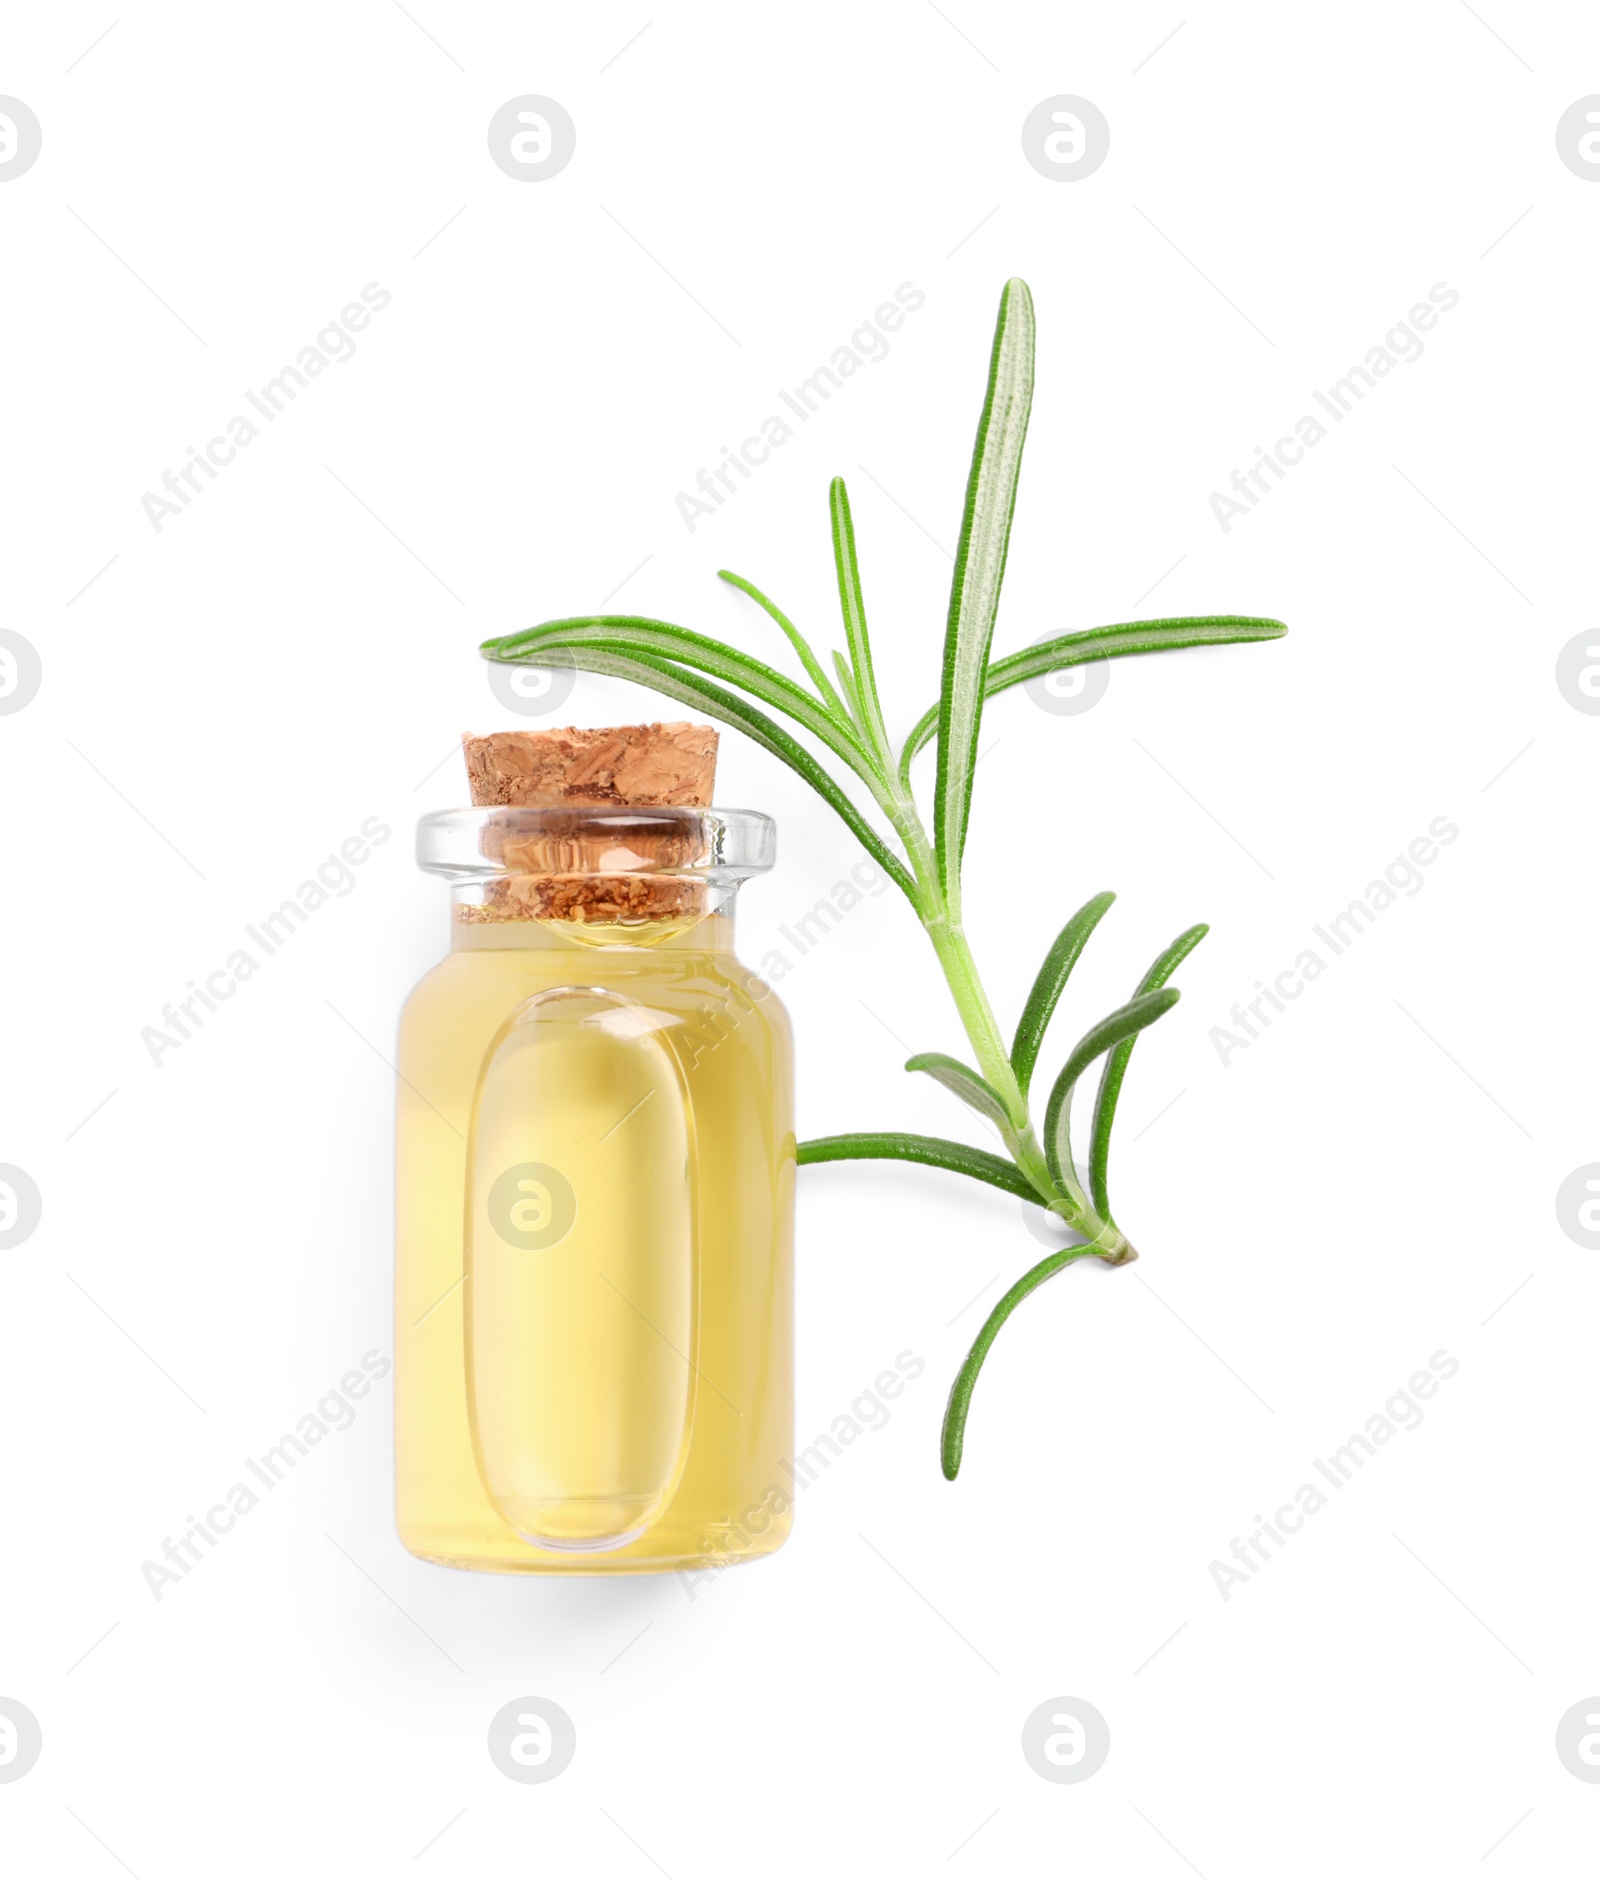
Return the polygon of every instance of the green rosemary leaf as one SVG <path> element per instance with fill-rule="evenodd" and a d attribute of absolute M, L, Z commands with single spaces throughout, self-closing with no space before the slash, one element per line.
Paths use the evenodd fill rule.
<path fill-rule="evenodd" d="M 849 721 L 857 730 L 864 730 L 863 714 L 853 670 L 843 655 L 835 648 L 832 657 Z"/>
<path fill-rule="evenodd" d="M 1113 1046 L 1107 1056 L 1097 1094 L 1092 1126 L 1090 1161 L 1091 1194 L 1098 1214 L 1109 1224 L 1114 1224 L 1108 1201 L 1108 1162 L 1110 1137 L 1123 1081 L 1136 1038 L 1132 1035 Z M 1176 968 L 1209 932 L 1208 924 L 1200 923 L 1184 931 L 1158 956 L 1136 988 L 1135 999 L 1164 987 Z"/>
<path fill-rule="evenodd" d="M 1076 665 L 1103 659 L 1198 646 L 1270 640 L 1283 637 L 1288 627 L 1268 618 L 1230 615 L 1168 619 L 1120 624 L 1056 636 L 989 664 L 984 686 L 985 700 L 1029 679 Z M 935 734 L 940 722 L 941 702 L 924 713 L 903 746 L 899 769 L 908 791 L 911 761 Z"/>
<path fill-rule="evenodd" d="M 851 513 L 844 479 L 835 476 L 830 485 L 829 498 L 832 541 L 841 606 L 854 679 L 854 693 L 861 727 L 883 773 L 888 773 L 892 760 L 874 675 Z"/>
<path fill-rule="evenodd" d="M 1001 1298 L 985 1320 L 952 1385 L 941 1430 L 941 1466 L 946 1480 L 956 1480 L 962 1460 L 965 1430 L 973 1390 L 983 1364 L 1003 1324 L 1023 1299 L 1070 1263 L 1094 1251 L 1090 1246 L 1070 1246 L 1047 1256 L 1021 1277 Z"/>
<path fill-rule="evenodd" d="M 789 640 L 821 697 L 841 723 L 849 724 L 849 715 L 834 689 L 809 642 L 783 611 L 750 581 L 727 570 L 718 570 L 719 577 L 751 598 L 774 620 Z"/>
<path fill-rule="evenodd" d="M 1017 485 L 1032 400 L 1035 328 L 1031 296 L 1025 283 L 1013 277 L 1002 292 L 995 333 L 987 389 L 974 446 L 948 611 L 938 723 L 938 761 L 934 814 L 935 855 L 943 894 L 952 919 L 960 919 L 960 861 L 963 853 L 992 635 L 1005 567 Z"/>
<path fill-rule="evenodd" d="M 946 1169 L 987 1183 L 1014 1196 L 1037 1203 L 1041 1199 L 1013 1162 L 957 1141 L 917 1134 L 884 1132 L 845 1134 L 804 1141 L 797 1146 L 800 1166 L 852 1159 L 896 1159 Z"/>
<path fill-rule="evenodd" d="M 794 770 L 834 809 L 871 856 L 920 913 L 916 886 L 910 874 L 833 778 L 804 747 L 751 703 L 655 654 L 616 652 L 585 644 L 556 650 L 535 663 L 570 666 L 605 676 L 619 677 L 650 688 L 738 729 Z M 482 649 L 490 659 L 501 642 L 488 641 Z"/>
<path fill-rule="evenodd" d="M 1075 1182 L 1070 1141 L 1070 1108 L 1075 1086 L 1083 1071 L 1099 1056 L 1156 1021 L 1179 1000 L 1178 990 L 1169 987 L 1142 993 L 1098 1022 L 1077 1043 L 1053 1086 L 1047 1106 L 1044 1127 L 1044 1147 L 1051 1174 L 1059 1184 Z"/>
<path fill-rule="evenodd" d="M 1004 1132 L 1009 1132 L 1013 1126 L 1003 1099 L 979 1074 L 957 1060 L 942 1053 L 923 1053 L 906 1061 L 905 1070 L 926 1072 L 977 1112 L 985 1116 Z"/>
<path fill-rule="evenodd" d="M 728 683 L 784 713 L 813 733 L 869 784 L 877 780 L 876 764 L 854 727 L 841 724 L 825 706 L 773 668 L 718 641 L 672 624 L 644 617 L 612 616 L 553 620 L 496 642 L 491 656 L 501 661 L 541 663 L 555 647 L 595 646 L 627 655 L 640 653 L 657 654 Z"/>
<path fill-rule="evenodd" d="M 1199 646 L 1267 641 L 1282 638 L 1288 630 L 1285 624 L 1271 618 L 1230 615 L 1174 618 L 1121 624 L 1052 637 L 994 662 L 990 674 L 997 691 L 1067 665 L 1091 660 Z"/>
<path fill-rule="evenodd" d="M 1108 890 L 1092 898 L 1067 921 L 1051 947 L 1039 971 L 1018 1024 L 1010 1059 L 1022 1093 L 1026 1098 L 1043 1037 L 1065 985 L 1091 933 L 1117 897 Z"/>

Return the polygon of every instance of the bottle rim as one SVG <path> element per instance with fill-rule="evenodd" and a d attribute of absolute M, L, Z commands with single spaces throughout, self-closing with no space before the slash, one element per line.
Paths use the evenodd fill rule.
<path fill-rule="evenodd" d="M 459 882 L 488 880 L 510 873 L 528 872 L 530 856 L 538 855 L 537 871 L 597 875 L 680 875 L 732 885 L 771 869 L 776 859 L 776 824 L 766 813 L 740 808 L 563 804 L 555 806 L 489 806 L 441 810 L 422 816 L 417 825 L 416 860 L 422 871 Z"/>

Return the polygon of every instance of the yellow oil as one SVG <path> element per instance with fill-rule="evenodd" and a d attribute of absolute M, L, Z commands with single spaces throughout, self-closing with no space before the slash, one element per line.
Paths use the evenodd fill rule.
<path fill-rule="evenodd" d="M 450 955 L 417 986 L 402 1016 L 399 1065 L 396 1326 L 397 1523 L 404 1544 L 421 1557 L 461 1567 L 530 1572 L 652 1571 L 770 1553 L 788 1534 L 792 1444 L 792 1215 L 794 1152 L 790 1027 L 777 998 L 734 960 L 729 918 L 713 913 L 697 920 L 633 925 L 538 921 L 457 921 Z"/>

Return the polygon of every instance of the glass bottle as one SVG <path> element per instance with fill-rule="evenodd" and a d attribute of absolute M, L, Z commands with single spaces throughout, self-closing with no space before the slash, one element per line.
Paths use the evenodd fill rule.
<path fill-rule="evenodd" d="M 453 883 L 452 950 L 413 990 L 402 1017 L 399 1048 L 396 1333 L 397 1528 L 411 1552 L 438 1563 L 499 1572 L 635 1572 L 724 1563 L 774 1551 L 789 1533 L 793 1414 L 792 1216 L 795 1155 L 791 1027 L 777 996 L 733 955 L 733 906 L 740 883 L 772 866 L 776 832 L 766 815 L 739 810 L 568 806 L 475 808 L 430 814 L 418 826 L 418 864 Z"/>

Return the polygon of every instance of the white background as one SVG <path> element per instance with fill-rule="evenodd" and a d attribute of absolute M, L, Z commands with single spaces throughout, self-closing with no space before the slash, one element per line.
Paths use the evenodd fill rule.
<path fill-rule="evenodd" d="M 558 7 L 290 4 L 12 10 L 0 81 L 44 126 L 39 162 L 3 187 L 5 625 L 38 647 L 43 688 L 0 726 L 7 903 L 0 1157 L 38 1182 L 43 1225 L 0 1259 L 0 1690 L 41 1720 L 42 1759 L 0 1794 L 0 1839 L 18 1876 L 524 1872 L 1105 1871 L 1144 1876 L 1588 1871 L 1600 1794 L 1557 1760 L 1556 1721 L 1600 1686 L 1593 1478 L 1598 1261 L 1557 1223 L 1557 1186 L 1593 1159 L 1593 719 L 1557 690 L 1556 654 L 1593 619 L 1595 189 L 1558 161 L 1556 119 L 1600 83 L 1600 18 L 1575 6 L 1046 6 Z M 1012 1319 L 979 1386 L 958 1485 L 936 1467 L 944 1391 L 989 1302 L 1040 1253 L 1010 1201 L 931 1170 L 818 1168 L 800 1180 L 798 1428 L 807 1441 L 906 1348 L 927 1372 L 806 1496 L 779 1557 L 713 1578 L 550 1583 L 446 1573 L 408 1557 L 392 1531 L 388 1383 L 160 1602 L 140 1568 L 369 1350 L 389 1351 L 391 1044 L 400 1001 L 447 942 L 445 890 L 409 863 L 416 815 L 466 798 L 452 740 L 506 721 L 474 651 L 483 636 L 614 600 L 781 658 L 773 629 L 714 572 L 748 573 L 820 639 L 837 643 L 825 482 L 849 476 L 886 708 L 902 732 L 935 696 L 946 588 L 995 305 L 1008 274 L 1030 281 L 1040 317 L 1037 399 L 996 646 L 1141 615 L 1240 610 L 1288 620 L 1285 642 L 1121 663 L 1089 713 L 1054 717 L 1014 691 L 987 718 L 968 868 L 971 934 L 1007 1026 L 1055 927 L 1094 890 L 1118 889 L 1046 1052 L 1050 1065 L 1182 926 L 1210 920 L 1178 1008 L 1134 1054 L 1112 1174 L 1139 1265 L 1070 1269 Z M 964 1050 L 946 992 L 906 905 L 870 898 L 781 982 L 799 1032 L 801 1133 L 893 1126 L 972 1136 L 955 1101 L 900 1069 L 906 1049 Z M 754 964 L 860 857 L 850 836 L 790 773 L 730 732 L 717 793 L 779 817 L 780 867 L 742 897 L 741 953 Z M 159 1068 L 139 1035 L 371 815 L 395 831 L 338 897 Z M 774 459 L 691 534 L 673 500 L 906 281 L 927 303 Z M 140 502 L 372 281 L 393 295 L 358 343 L 159 533 Z M 1270 1563 L 1224 1601 L 1209 1568 L 1440 1349 L 1460 1372 Z M 1209 1035 L 1440 815 L 1461 830 L 1424 879 L 1226 1067 Z M 1441 281 L 1460 304 L 1255 510 L 1224 532 L 1208 502 Z M 528 1693 L 569 1711 L 579 1749 L 557 1782 L 508 1783 L 484 1750 L 489 1716 Z M 532 185 L 490 163 L 489 117 L 522 92 L 557 98 L 578 126 L 571 166 Z M 1018 1746 L 1029 1711 L 1077 1695 L 1109 1719 L 1110 1758 L 1082 1785 L 1041 1782 Z M 1104 167 L 1057 183 L 1023 160 L 1023 116 L 1063 91 L 1093 99 L 1112 126 Z M 590 724 L 677 713 L 635 688 L 581 677 L 565 715 Z"/>

